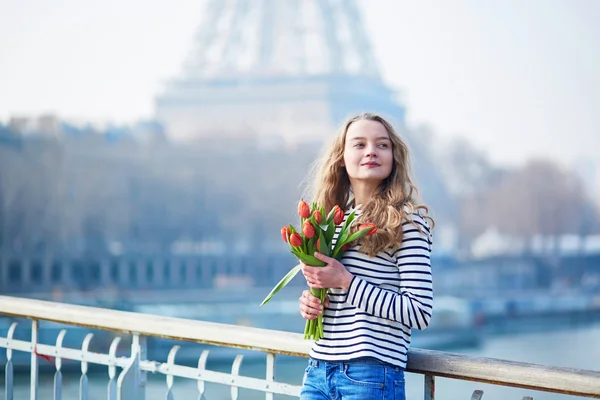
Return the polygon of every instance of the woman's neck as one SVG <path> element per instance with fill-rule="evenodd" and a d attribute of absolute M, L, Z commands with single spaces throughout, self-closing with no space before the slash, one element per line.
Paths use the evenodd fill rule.
<path fill-rule="evenodd" d="M 361 205 L 366 205 L 371 199 L 377 189 L 378 185 L 369 184 L 365 182 L 356 182 L 352 184 L 352 190 L 354 197 L 354 207 Z"/>

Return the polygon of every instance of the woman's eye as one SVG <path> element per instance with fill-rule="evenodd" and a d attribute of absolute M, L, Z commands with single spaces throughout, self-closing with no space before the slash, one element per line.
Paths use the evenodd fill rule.
<path fill-rule="evenodd" d="M 355 143 L 354 147 L 362 147 L 365 145 L 362 143 Z"/>
<path fill-rule="evenodd" d="M 379 146 L 383 148 L 388 148 L 388 144 L 386 143 L 381 143 Z"/>

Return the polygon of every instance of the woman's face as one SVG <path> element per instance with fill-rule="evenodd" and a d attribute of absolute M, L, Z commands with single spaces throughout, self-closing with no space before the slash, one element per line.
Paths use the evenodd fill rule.
<path fill-rule="evenodd" d="M 390 175 L 394 161 L 391 141 L 388 133 L 383 124 L 376 121 L 364 120 L 359 120 L 352 123 L 347 130 L 343 157 L 345 167 L 352 185 L 358 182 L 368 183 L 377 186 Z"/>

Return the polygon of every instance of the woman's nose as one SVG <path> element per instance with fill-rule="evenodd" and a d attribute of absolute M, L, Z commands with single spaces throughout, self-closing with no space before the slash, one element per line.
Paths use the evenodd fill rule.
<path fill-rule="evenodd" d="M 366 150 L 366 156 L 373 157 L 373 156 L 377 156 L 377 150 L 376 146 L 368 146 Z"/>

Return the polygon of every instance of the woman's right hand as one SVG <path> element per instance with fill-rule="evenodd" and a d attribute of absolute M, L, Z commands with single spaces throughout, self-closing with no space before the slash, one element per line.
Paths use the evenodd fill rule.
<path fill-rule="evenodd" d="M 320 301 L 318 297 L 311 294 L 309 290 L 304 290 L 301 297 L 299 298 L 300 302 L 300 309 L 302 317 L 309 320 L 315 319 L 318 315 L 322 313 L 322 308 Z M 329 299 L 326 295 L 325 300 L 325 307 L 329 306 Z"/>

